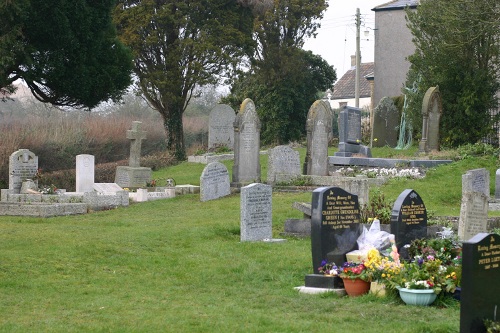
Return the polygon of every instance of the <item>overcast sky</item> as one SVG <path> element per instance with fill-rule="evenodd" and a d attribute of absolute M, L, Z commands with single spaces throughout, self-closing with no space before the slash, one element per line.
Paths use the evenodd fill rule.
<path fill-rule="evenodd" d="M 338 80 L 350 67 L 350 56 L 355 54 L 356 44 L 356 28 L 355 21 L 356 9 L 359 8 L 361 16 L 361 54 L 363 63 L 373 61 L 374 36 L 373 32 L 374 24 L 374 13 L 371 9 L 377 6 L 388 2 L 390 0 L 328 0 L 329 6 L 321 22 L 321 28 L 317 30 L 317 36 L 306 41 L 303 49 L 310 50 L 314 53 L 319 55 L 336 69 Z M 365 31 L 368 31 L 368 36 L 365 36 Z"/>

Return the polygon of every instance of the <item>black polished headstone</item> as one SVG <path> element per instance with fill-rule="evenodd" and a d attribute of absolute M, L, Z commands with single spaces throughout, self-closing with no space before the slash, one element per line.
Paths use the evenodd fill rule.
<path fill-rule="evenodd" d="M 418 193 L 411 189 L 405 189 L 399 196 L 394 204 L 391 215 L 391 233 L 395 235 L 396 245 L 399 251 L 403 245 L 410 244 L 412 240 L 428 237 L 427 236 L 427 214 L 425 206 L 421 198 Z"/>
<path fill-rule="evenodd" d="M 323 187 L 315 190 L 312 195 L 311 230 L 311 245 L 312 253 L 313 273 L 317 273 L 322 261 L 334 262 L 338 265 L 342 265 L 346 259 L 346 253 L 351 251 L 357 249 L 357 240 L 361 232 L 359 203 L 358 202 L 358 196 L 350 193 L 338 187 Z M 306 286 L 312 286 L 308 284 L 308 279 L 306 276 Z"/>
<path fill-rule="evenodd" d="M 487 332 L 483 321 L 486 319 L 498 321 L 500 316 L 500 235 L 494 234 L 480 233 L 469 240 L 463 243 L 462 254 L 461 306 L 460 313 L 460 333 L 466 333 Z"/>

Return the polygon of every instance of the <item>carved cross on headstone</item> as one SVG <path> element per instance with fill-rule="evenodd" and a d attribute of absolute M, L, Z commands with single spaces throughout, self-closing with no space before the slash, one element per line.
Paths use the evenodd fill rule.
<path fill-rule="evenodd" d="M 131 144 L 129 162 L 129 167 L 140 167 L 141 146 L 142 140 L 146 139 L 146 132 L 140 130 L 140 125 L 141 127 L 142 122 L 138 121 L 134 121 L 132 124 L 132 129 L 127 131 L 127 139 L 131 139 Z"/>

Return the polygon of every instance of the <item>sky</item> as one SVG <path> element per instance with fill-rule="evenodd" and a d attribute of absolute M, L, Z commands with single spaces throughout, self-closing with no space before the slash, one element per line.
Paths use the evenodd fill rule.
<path fill-rule="evenodd" d="M 374 19 L 374 13 L 371 9 L 379 5 L 389 2 L 389 0 L 328 0 L 329 6 L 321 22 L 321 28 L 317 30 L 317 34 L 316 38 L 310 38 L 305 42 L 304 49 L 311 50 L 314 54 L 318 54 L 337 70 L 337 78 L 340 78 L 346 71 L 350 69 L 350 56 L 355 54 L 356 48 L 356 28 L 355 21 L 356 9 L 360 8 L 361 20 L 360 39 L 361 59 L 362 63 L 369 62 L 373 62 L 374 54 L 374 36 L 373 29 L 375 24 Z M 365 36 L 365 31 L 368 31 L 368 36 Z"/>

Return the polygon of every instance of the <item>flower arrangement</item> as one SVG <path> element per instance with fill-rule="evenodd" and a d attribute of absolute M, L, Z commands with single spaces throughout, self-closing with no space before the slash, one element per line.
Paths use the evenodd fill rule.
<path fill-rule="evenodd" d="M 56 194 L 57 188 L 54 184 L 50 184 L 52 185 L 42 185 L 39 190 L 40 193 L 43 194 Z"/>
<path fill-rule="evenodd" d="M 360 279 L 366 281 L 370 281 L 370 278 L 369 273 L 364 263 L 356 263 L 349 261 L 344 263 L 341 267 L 341 270 L 338 276 L 344 279 L 348 278 L 349 279 Z"/>
<path fill-rule="evenodd" d="M 371 280 L 384 283 L 393 279 L 399 275 L 401 270 L 401 264 L 399 260 L 399 256 L 392 256 L 386 257 L 381 255 L 377 249 L 374 248 L 369 250 L 367 255 L 367 259 L 364 263 L 368 271 Z M 396 260 L 392 259 L 396 257 Z"/>
<path fill-rule="evenodd" d="M 338 267 L 337 267 L 335 263 L 329 263 L 325 260 L 323 260 L 320 267 L 318 267 L 318 272 L 328 276 L 336 276 L 340 273 L 341 269 Z"/>

